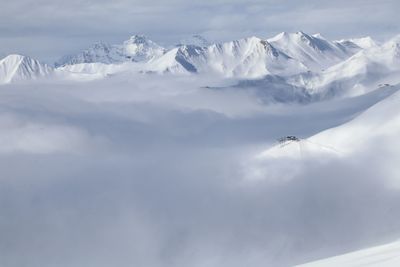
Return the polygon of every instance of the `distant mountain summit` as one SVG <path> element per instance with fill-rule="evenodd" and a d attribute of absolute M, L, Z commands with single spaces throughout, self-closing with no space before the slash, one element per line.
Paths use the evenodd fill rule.
<path fill-rule="evenodd" d="M 297 59 L 312 71 L 318 71 L 331 66 L 344 60 L 353 54 L 353 50 L 349 50 L 339 44 L 327 40 L 319 34 L 313 35 L 309 35 L 300 31 L 301 32 L 291 33 L 283 32 L 268 40 L 273 46 L 282 51 L 291 57 Z"/>
<path fill-rule="evenodd" d="M 148 61 L 165 53 L 165 49 L 142 35 L 134 35 L 120 45 L 111 45 L 103 43 L 97 43 L 85 50 L 75 55 L 69 55 L 62 58 L 54 64 L 58 67 L 61 66 L 88 63 L 98 63 L 111 64 L 127 62 L 139 62 Z"/>
<path fill-rule="evenodd" d="M 152 59 L 160 56 L 165 53 L 165 49 L 149 39 L 143 35 L 134 35 L 128 40 L 123 43 L 122 47 L 119 47 L 122 51 L 126 58 L 130 59 L 135 62 L 148 61 Z"/>
<path fill-rule="evenodd" d="M 85 63 L 92 63 L 96 62 L 108 64 L 119 62 L 123 57 L 119 50 L 108 44 L 102 43 L 96 43 L 87 49 L 75 55 L 69 55 L 65 56 L 55 63 L 56 67 L 68 65 L 71 65 Z"/>
<path fill-rule="evenodd" d="M 6 57 L 0 61 L 0 84 L 15 82 L 19 81 L 35 79 L 41 77 L 45 76 L 52 72 L 52 68 L 38 61 L 26 56 L 18 55 L 14 54 Z"/>
<path fill-rule="evenodd" d="M 177 46 L 192 45 L 202 47 L 206 47 L 211 45 L 211 43 L 204 37 L 198 34 L 194 34 L 196 35 L 193 35 L 188 38 L 181 40 Z"/>

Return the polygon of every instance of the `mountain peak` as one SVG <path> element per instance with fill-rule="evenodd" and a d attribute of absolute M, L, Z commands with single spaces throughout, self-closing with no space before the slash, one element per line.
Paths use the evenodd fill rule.
<path fill-rule="evenodd" d="M 260 38 L 255 36 L 251 36 L 243 39 L 240 40 L 247 42 L 252 43 L 260 43 L 264 40 Z"/>
<path fill-rule="evenodd" d="M 327 40 L 319 34 L 312 36 L 302 31 L 297 31 L 299 32 L 291 33 L 283 32 L 268 40 L 274 47 L 291 57 L 299 60 L 311 70 L 318 71 L 333 65 L 347 58 L 351 53 L 345 50 L 347 48 L 338 45 Z"/>
<path fill-rule="evenodd" d="M 382 45 L 381 49 L 387 53 L 389 59 L 396 59 L 397 63 L 400 58 L 400 35 L 397 35 L 397 36 L 393 38 L 389 41 Z M 381 57 L 386 57 L 382 55 Z"/>
<path fill-rule="evenodd" d="M 126 41 L 124 42 L 127 43 L 131 43 L 142 44 L 146 44 L 153 41 L 151 41 L 151 40 L 147 38 L 147 36 L 141 34 L 137 34 L 132 36 Z"/>
<path fill-rule="evenodd" d="M 124 42 L 122 48 L 122 52 L 126 57 L 126 58 L 130 59 L 134 61 L 147 61 L 153 59 L 154 57 L 161 56 L 166 50 L 160 46 L 143 35 L 134 35 L 128 40 Z"/>
<path fill-rule="evenodd" d="M 87 49 L 77 54 L 64 57 L 55 64 L 57 66 L 61 66 L 85 63 L 98 63 L 111 64 L 135 61 L 135 62 L 144 61 L 148 61 L 163 54 L 166 50 L 143 35 L 138 34 L 132 36 L 121 45 L 117 44 L 111 45 L 99 42 L 91 46 Z"/>
<path fill-rule="evenodd" d="M 391 39 L 386 43 L 390 44 L 400 44 L 400 34 L 398 35 L 397 35 Z"/>
<path fill-rule="evenodd" d="M 11 54 L 0 60 L 0 83 L 8 83 L 13 81 L 22 80 L 33 79 L 50 74 L 51 68 L 44 64 L 41 64 L 40 62 L 29 57 L 17 54 Z"/>
<path fill-rule="evenodd" d="M 178 46 L 187 45 L 192 45 L 202 47 L 206 47 L 212 44 L 206 39 L 206 38 L 201 35 L 197 34 L 195 34 L 187 38 L 186 38 L 180 41 L 178 45 Z"/>
<path fill-rule="evenodd" d="M 287 32 L 282 32 L 278 34 L 273 37 L 268 39 L 269 42 L 279 41 L 280 40 L 284 40 L 288 39 L 289 35 L 289 33 Z"/>
<path fill-rule="evenodd" d="M 326 40 L 319 34 L 312 35 L 312 36 L 302 31 L 300 31 L 293 33 L 283 32 L 267 40 L 272 43 L 291 43 L 301 45 L 301 43 L 299 42 L 305 43 L 310 46 L 312 46 L 318 49 L 322 48 L 318 46 L 322 45 L 322 42 L 326 42 Z M 317 44 L 320 43 L 320 45 Z"/>
<path fill-rule="evenodd" d="M 312 37 L 325 40 L 327 39 L 320 33 L 316 33 L 312 35 Z"/>
<path fill-rule="evenodd" d="M 22 55 L 18 54 L 10 54 L 1 60 L 0 62 L 14 65 L 19 65 L 24 64 L 24 62 L 29 64 L 29 62 L 33 62 L 37 63 L 39 62 L 27 56 Z"/>
<path fill-rule="evenodd" d="M 306 36 L 310 36 L 302 31 L 300 31 L 296 32 L 297 35 Z"/>
<path fill-rule="evenodd" d="M 289 41 L 289 40 L 293 42 L 293 41 L 301 39 L 304 41 L 307 40 L 311 40 L 312 38 L 311 36 L 307 34 L 302 31 L 297 31 L 299 32 L 292 33 L 286 32 L 282 32 L 273 37 L 268 39 L 269 42 L 285 41 Z"/>
<path fill-rule="evenodd" d="M 8 55 L 2 59 L 1 58 L 1 62 L 5 62 L 6 61 L 10 62 L 12 61 L 16 62 L 20 62 L 25 59 L 26 56 L 25 56 L 18 54 L 11 54 L 9 55 Z"/>
<path fill-rule="evenodd" d="M 106 43 L 98 41 L 98 42 L 93 43 L 90 48 L 98 49 L 101 48 L 106 48 L 110 47 L 110 45 Z"/>

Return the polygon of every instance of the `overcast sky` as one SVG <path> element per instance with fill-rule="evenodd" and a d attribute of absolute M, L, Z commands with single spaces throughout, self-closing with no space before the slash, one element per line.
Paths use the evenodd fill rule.
<path fill-rule="evenodd" d="M 282 31 L 296 31 L 300 30 L 310 33 L 320 32 L 325 36 L 331 38 L 370 35 L 379 39 L 385 39 L 400 32 L 397 19 L 400 8 L 400 0 L 338 0 L 334 1 L 322 0 L 210 0 L 197 1 L 177 0 L 61 0 L 22 0 L 8 1 L 2 0 L 0 11 L 0 55 L 15 53 L 25 54 L 50 62 L 66 54 L 78 51 L 97 41 L 118 43 L 137 33 L 141 33 L 164 45 L 171 45 L 192 34 L 201 34 L 214 41 L 226 40 L 253 35 L 269 37 Z"/>

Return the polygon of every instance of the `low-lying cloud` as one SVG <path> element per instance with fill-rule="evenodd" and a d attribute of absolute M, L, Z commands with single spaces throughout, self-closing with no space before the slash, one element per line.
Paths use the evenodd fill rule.
<path fill-rule="evenodd" d="M 378 94 L 340 101 L 306 105 L 261 105 L 256 95 L 228 90 L 216 91 L 198 87 L 202 82 L 187 76 L 180 81 L 166 76 L 158 83 L 146 76 L 137 76 L 129 82 L 111 79 L 107 81 L 69 84 L 36 83 L 32 85 L 8 85 L 1 88 L 0 126 L 3 145 L 0 151 L 0 265 L 9 266 L 156 266 L 286 266 L 396 239 L 400 208 L 396 172 L 386 166 L 396 166 L 391 144 L 371 145 L 349 157 L 318 159 L 311 155 L 300 160 L 265 162 L 265 166 L 272 166 L 276 171 L 271 172 L 259 165 L 250 166 L 245 164 L 257 154 L 271 146 L 277 138 L 290 133 L 306 137 L 349 120 L 362 110 L 384 97 Z M 249 171 L 258 171 L 253 168 L 262 168 L 257 179 L 247 179 Z M 240 109 L 229 106 L 239 95 L 243 104 Z M 280 179 L 294 168 L 297 172 L 289 179 Z M 148 90 L 147 98 L 141 90 Z"/>

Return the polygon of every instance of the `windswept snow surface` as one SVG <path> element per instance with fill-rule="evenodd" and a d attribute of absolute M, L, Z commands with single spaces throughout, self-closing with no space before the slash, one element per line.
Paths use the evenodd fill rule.
<path fill-rule="evenodd" d="M 343 255 L 338 256 L 324 260 L 317 261 L 312 263 L 301 265 L 296 266 L 298 267 L 338 267 L 336 266 L 345 267 L 360 267 L 364 266 L 373 267 L 395 267 L 400 266 L 400 241 L 392 243 L 359 251 Z"/>

